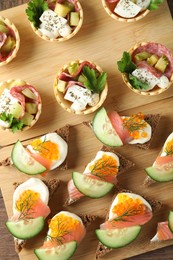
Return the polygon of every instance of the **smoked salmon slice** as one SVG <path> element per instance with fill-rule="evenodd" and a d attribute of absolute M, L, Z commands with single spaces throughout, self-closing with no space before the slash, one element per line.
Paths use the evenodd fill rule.
<path fill-rule="evenodd" d="M 173 239 L 173 234 L 169 228 L 168 223 L 168 221 L 164 221 L 166 222 L 162 222 L 158 223 L 156 237 L 157 235 L 158 240 L 161 241 L 172 239 Z"/>

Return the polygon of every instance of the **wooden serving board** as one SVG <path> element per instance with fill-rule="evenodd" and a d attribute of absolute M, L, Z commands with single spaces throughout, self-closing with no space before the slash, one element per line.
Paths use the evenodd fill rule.
<path fill-rule="evenodd" d="M 84 23 L 78 34 L 69 41 L 61 43 L 47 43 L 36 36 L 31 29 L 25 14 L 26 4 L 0 13 L 14 22 L 19 30 L 21 38 L 21 46 L 17 58 L 0 71 L 1 81 L 13 78 L 21 78 L 38 87 L 43 103 L 43 110 L 40 119 L 31 130 L 18 134 L 1 131 L 0 146 L 4 147 L 0 151 L 0 161 L 10 155 L 13 143 L 18 139 L 25 141 L 42 134 L 53 131 L 63 126 L 67 123 L 71 125 L 70 132 L 68 162 L 69 160 L 69 170 L 63 172 L 55 170 L 49 173 L 46 178 L 57 178 L 61 179 L 61 184 L 50 204 L 52 215 L 63 209 L 79 214 L 84 213 L 98 214 L 99 218 L 89 228 L 86 236 L 72 259 L 93 260 L 98 242 L 93 231 L 104 221 L 104 217 L 111 202 L 113 192 L 98 200 L 93 200 L 86 198 L 71 206 L 64 208 L 63 204 L 67 196 L 66 186 L 71 177 L 72 170 L 82 172 L 85 166 L 95 155 L 102 145 L 95 137 L 91 130 L 83 125 L 82 121 L 90 120 L 94 115 L 78 116 L 65 112 L 57 103 L 53 93 L 53 80 L 58 69 L 69 61 L 77 59 L 90 60 L 99 64 L 108 74 L 109 93 L 104 106 L 109 109 L 116 109 L 123 115 L 129 115 L 136 112 L 151 113 L 162 113 L 162 118 L 151 147 L 150 151 L 143 151 L 134 146 L 120 147 L 117 151 L 137 164 L 134 168 L 119 176 L 119 183 L 122 187 L 147 196 L 153 199 L 160 200 L 163 204 L 161 211 L 155 215 L 151 221 L 144 226 L 138 239 L 130 245 L 122 249 L 114 250 L 103 259 L 122 259 L 172 244 L 173 241 L 157 244 L 150 244 L 149 240 L 153 237 L 156 231 L 157 222 L 166 220 L 167 214 L 172 205 L 172 183 L 156 184 L 144 189 L 142 185 L 145 178 L 144 168 L 151 165 L 159 152 L 167 136 L 172 130 L 173 121 L 172 112 L 172 88 L 159 96 L 149 97 L 139 96 L 131 91 L 123 84 L 121 76 L 117 69 L 116 62 L 121 56 L 123 51 L 127 50 L 139 41 L 153 41 L 163 43 L 173 51 L 173 23 L 166 3 L 156 11 L 150 13 L 144 19 L 132 24 L 120 23 L 111 19 L 104 10 L 100 0 L 90 1 L 81 0 L 84 12 Z M 28 176 L 21 173 L 12 167 L 0 167 L 0 185 L 9 218 L 12 214 L 13 182 L 27 180 Z M 32 250 L 42 245 L 46 231 L 46 227 L 41 235 L 29 241 L 26 248 L 20 254 L 20 259 L 25 260 L 36 259 Z"/>

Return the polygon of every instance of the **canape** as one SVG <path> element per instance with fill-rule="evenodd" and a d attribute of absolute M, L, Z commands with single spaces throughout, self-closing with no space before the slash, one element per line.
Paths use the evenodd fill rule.
<path fill-rule="evenodd" d="M 162 3 L 164 1 L 162 0 L 157 3 L 152 0 L 134 0 L 136 1 L 128 0 L 102 0 L 102 3 L 105 10 L 110 17 L 118 21 L 123 22 L 134 22 L 139 20 L 146 16 L 151 10 L 154 10 L 158 8 L 158 5 Z"/>
<path fill-rule="evenodd" d="M 20 39 L 18 31 L 14 24 L 9 20 L 8 19 L 1 16 L 0 17 L 0 66 L 2 66 L 8 64 L 11 60 L 15 58 L 19 49 L 20 43 Z"/>
<path fill-rule="evenodd" d="M 173 55 L 169 49 L 163 45 L 158 43 L 150 42 L 143 42 L 136 45 L 127 52 L 124 52 L 121 60 L 117 62 L 118 68 L 122 75 L 123 80 L 126 85 L 134 92 L 141 95 L 147 95 L 147 96 L 160 94 L 167 90 L 173 83 Z"/>
<path fill-rule="evenodd" d="M 99 66 L 92 62 L 80 60 L 70 62 L 69 64 L 64 65 L 62 69 L 58 71 L 58 72 L 54 81 L 54 90 L 55 96 L 58 102 L 61 106 L 63 108 L 67 111 L 71 113 L 83 115 L 91 113 L 98 109 L 103 103 L 106 98 L 108 90 L 107 79 L 107 73 L 102 70 Z"/>
<path fill-rule="evenodd" d="M 77 0 L 52 0 L 54 1 L 46 0 L 31 0 L 28 4 L 26 11 L 29 20 L 32 28 L 35 33 L 41 38 L 47 41 L 54 42 L 54 41 L 61 42 L 69 39 L 73 37 L 80 29 L 82 25 L 83 21 L 83 11 L 80 2 Z"/>
<path fill-rule="evenodd" d="M 37 121 L 41 113 L 42 104 L 40 96 L 36 88 L 32 86 L 28 83 L 23 80 L 18 79 L 16 80 L 10 80 L 0 83 L 0 125 L 3 130 L 8 130 L 13 132 L 20 131 L 24 131 L 30 129 Z"/>

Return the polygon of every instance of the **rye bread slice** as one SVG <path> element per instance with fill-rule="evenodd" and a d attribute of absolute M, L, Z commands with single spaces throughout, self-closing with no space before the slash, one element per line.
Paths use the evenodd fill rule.
<path fill-rule="evenodd" d="M 108 253 L 112 251 L 114 249 L 110 248 L 109 248 L 105 246 L 100 242 L 99 242 L 98 246 L 97 246 L 95 258 L 98 259 L 102 258 L 104 256 Z M 147 202 L 151 205 L 153 212 L 154 213 L 158 211 L 159 211 L 162 206 L 162 204 L 158 201 L 152 200 L 154 199 L 149 199 L 148 197 L 141 195 Z M 119 193 L 124 192 L 131 193 L 135 193 L 129 190 L 123 189 L 120 187 L 115 187 L 117 188 L 117 192 L 115 194 L 112 199 L 112 203 L 113 201 L 117 195 Z M 108 212 L 105 219 L 106 222 L 108 219 Z M 111 204 L 110 207 L 112 204 L 111 202 Z"/>
<path fill-rule="evenodd" d="M 84 225 L 86 229 L 88 228 L 90 224 L 96 220 L 97 216 L 96 215 L 86 214 L 82 214 L 78 216 L 81 218 Z"/>
<path fill-rule="evenodd" d="M 48 187 L 49 193 L 49 202 L 55 192 L 59 186 L 60 185 L 60 181 L 57 179 L 50 179 L 48 180 L 42 180 L 46 185 Z M 20 252 L 25 246 L 27 242 L 27 240 L 22 240 L 15 238 L 14 237 L 15 250 L 17 253 L 21 253 Z M 16 183 L 13 183 L 14 189 L 15 189 L 21 184 L 23 183 L 14 182 Z"/>
<path fill-rule="evenodd" d="M 69 137 L 70 127 L 71 126 L 67 125 L 63 127 L 54 131 L 55 132 L 60 136 L 61 136 L 64 141 L 66 141 L 67 145 L 68 143 Z M 13 165 L 10 157 L 7 157 L 7 158 L 3 160 L 0 162 L 0 166 L 11 166 Z M 68 164 L 67 157 L 64 162 L 58 167 L 56 169 L 60 170 L 64 170 L 68 169 Z"/>
<path fill-rule="evenodd" d="M 147 187 L 157 182 L 151 178 L 148 176 L 147 176 L 144 181 L 143 186 L 146 187 Z"/>
<path fill-rule="evenodd" d="M 106 152 L 111 152 L 116 154 L 119 158 L 120 165 L 118 175 L 125 172 L 132 167 L 136 165 L 131 161 L 127 159 L 116 151 L 114 148 L 106 147 L 108 146 L 104 146 L 99 150 Z M 69 196 L 65 202 L 64 206 L 68 206 L 74 203 L 80 199 L 80 198 L 73 199 L 73 201 Z"/>
<path fill-rule="evenodd" d="M 160 114 L 147 114 L 143 116 L 145 117 L 144 118 L 147 123 L 150 124 L 150 125 L 152 129 L 152 134 L 151 139 L 147 142 L 143 144 L 134 144 L 141 149 L 148 150 L 150 146 L 156 130 L 160 120 L 161 116 Z M 90 128 L 92 128 L 92 122 L 90 121 L 86 121 L 82 123 L 84 124 L 84 125 Z"/>

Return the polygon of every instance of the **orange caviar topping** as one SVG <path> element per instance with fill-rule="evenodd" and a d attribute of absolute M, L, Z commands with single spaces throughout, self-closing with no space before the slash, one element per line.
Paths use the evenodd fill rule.
<path fill-rule="evenodd" d="M 173 155 L 173 139 L 168 142 L 167 143 L 165 148 L 164 151 L 165 153 L 166 151 L 167 155 Z"/>
<path fill-rule="evenodd" d="M 111 156 L 104 154 L 101 158 L 95 161 L 94 164 L 89 167 L 89 169 L 91 172 L 93 174 L 99 177 L 108 176 L 115 176 L 118 172 L 118 167 L 117 160 Z"/>
<path fill-rule="evenodd" d="M 63 236 L 67 235 L 73 232 L 80 224 L 81 223 L 77 220 L 71 217 L 64 214 L 60 214 L 51 219 L 51 220 L 49 224 L 49 227 L 51 231 L 50 236 L 51 238 L 55 238 L 60 240 L 60 242 L 63 238 Z"/>
<path fill-rule="evenodd" d="M 118 194 L 118 204 L 113 207 L 112 212 L 118 216 L 131 216 L 139 214 L 141 214 L 145 213 L 145 206 L 141 200 L 140 199 L 136 199 L 132 198 L 125 194 Z"/>
<path fill-rule="evenodd" d="M 57 144 L 50 141 L 42 141 L 41 139 L 38 139 L 34 140 L 31 144 L 32 148 L 36 151 L 38 151 L 41 156 L 47 159 L 52 160 L 58 160 L 60 156 L 59 153 L 58 145 Z"/>
<path fill-rule="evenodd" d="M 149 135 L 147 133 L 142 131 L 142 134 L 140 131 L 147 127 L 147 122 L 145 122 L 144 117 L 144 115 L 140 112 L 137 114 L 135 114 L 129 117 L 127 117 L 123 118 L 123 126 L 128 130 L 130 134 L 133 138 L 134 139 L 139 139 L 141 137 L 145 138 Z"/>
<path fill-rule="evenodd" d="M 19 197 L 19 198 L 16 202 L 15 207 L 17 211 L 21 212 L 23 216 L 27 214 L 38 201 L 40 198 L 40 194 L 31 190 L 27 190 L 23 191 Z"/>

